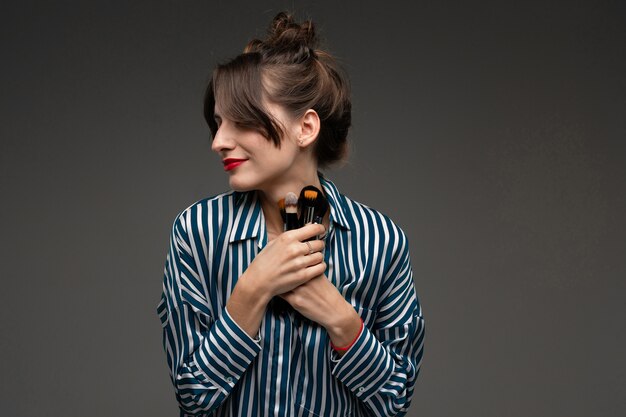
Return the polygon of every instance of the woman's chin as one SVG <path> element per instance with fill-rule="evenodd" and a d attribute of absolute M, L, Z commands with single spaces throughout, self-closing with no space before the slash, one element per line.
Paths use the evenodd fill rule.
<path fill-rule="evenodd" d="M 237 180 L 239 179 L 234 178 L 234 176 L 231 176 L 229 180 L 229 185 L 231 189 L 235 191 L 240 192 L 252 191 L 253 190 L 257 188 L 252 184 L 245 181 Z"/>

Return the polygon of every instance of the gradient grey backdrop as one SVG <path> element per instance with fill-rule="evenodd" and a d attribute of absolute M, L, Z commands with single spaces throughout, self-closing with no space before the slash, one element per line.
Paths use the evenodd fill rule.
<path fill-rule="evenodd" d="M 341 59 L 353 83 L 354 122 L 351 163 L 328 173 L 344 193 L 391 216 L 409 235 L 416 285 L 427 322 L 425 356 L 409 416 L 626 416 L 624 211 L 626 151 L 626 15 L 624 1 L 459 2 L 262 2 L 246 4 L 229 1 L 62 2 L 2 6 L 1 198 L 2 246 L 0 414 L 4 416 L 176 416 L 177 408 L 168 377 L 156 313 L 170 228 L 175 215 L 194 201 L 227 190 L 226 177 L 215 155 L 201 113 L 203 88 L 214 64 L 235 55 L 251 37 L 261 35 L 274 14 L 286 7 L 315 20 L 331 51 Z"/>

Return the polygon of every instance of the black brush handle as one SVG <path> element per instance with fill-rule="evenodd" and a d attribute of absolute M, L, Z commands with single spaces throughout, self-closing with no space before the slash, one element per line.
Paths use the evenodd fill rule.
<path fill-rule="evenodd" d="M 270 309 L 277 314 L 284 314 L 291 311 L 295 311 L 291 305 L 285 300 L 278 296 L 274 296 L 270 301 Z M 285 231 L 292 230 L 300 227 L 298 219 L 297 213 L 287 213 L 286 216 Z"/>

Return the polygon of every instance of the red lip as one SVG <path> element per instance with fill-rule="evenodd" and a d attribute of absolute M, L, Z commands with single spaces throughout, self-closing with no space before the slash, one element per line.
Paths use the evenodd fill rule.
<path fill-rule="evenodd" d="M 247 160 L 245 159 L 227 158 L 222 161 L 224 165 L 224 169 L 225 171 L 229 171 L 235 168 L 240 165 Z"/>

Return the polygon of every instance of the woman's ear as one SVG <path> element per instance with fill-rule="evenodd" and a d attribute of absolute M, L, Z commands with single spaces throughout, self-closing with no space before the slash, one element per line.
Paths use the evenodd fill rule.
<path fill-rule="evenodd" d="M 320 128 L 320 120 L 318 115 L 316 111 L 312 109 L 308 109 L 300 119 L 300 129 L 297 144 L 304 148 L 308 147 L 316 141 L 319 134 Z"/>

